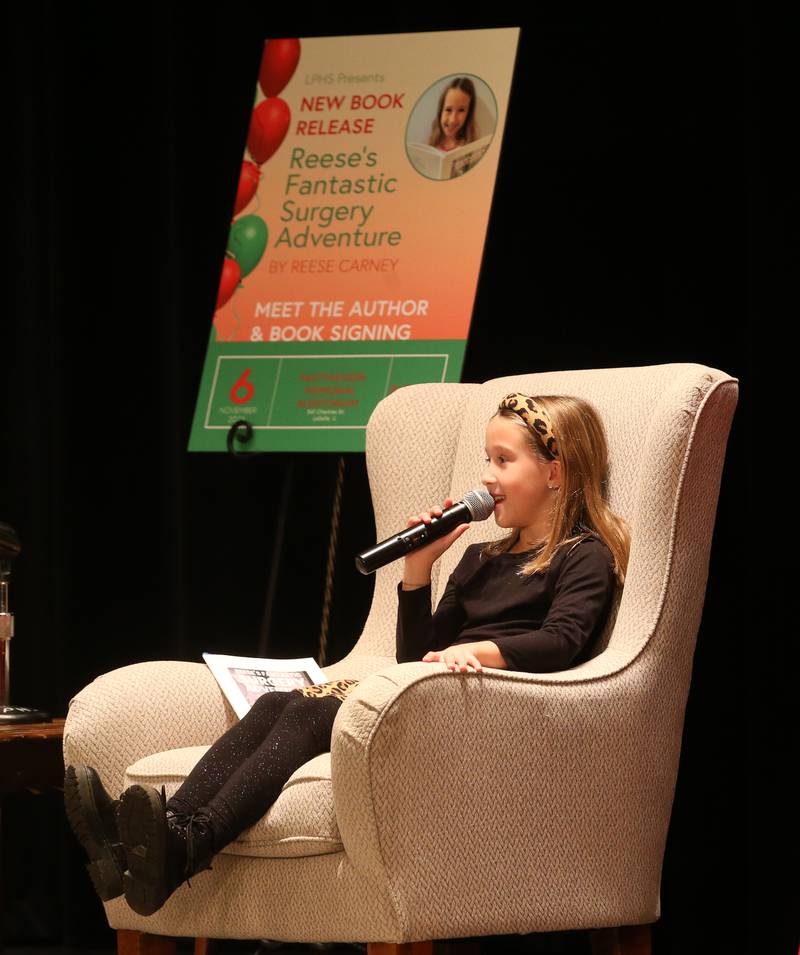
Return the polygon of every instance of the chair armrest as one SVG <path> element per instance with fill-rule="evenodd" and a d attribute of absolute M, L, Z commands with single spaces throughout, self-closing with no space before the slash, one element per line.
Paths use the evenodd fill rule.
<path fill-rule="evenodd" d="M 485 668 L 483 674 L 448 672 L 434 664 L 404 663 L 372 675 L 355 688 L 338 712 L 332 738 L 331 771 L 337 822 L 345 850 L 355 867 L 390 884 L 402 918 L 407 913 L 421 938 L 420 913 L 429 913 L 434 933 L 438 914 L 451 909 L 457 895 L 460 911 L 479 911 L 488 900 L 518 899 L 521 885 L 541 912 L 549 907 L 574 928 L 592 924 L 591 898 L 615 892 L 631 906 L 631 917 L 657 908 L 661 869 L 681 743 L 672 726 L 660 729 L 653 691 L 634 666 L 593 679 L 565 683 L 552 679 L 555 674 L 533 674 Z"/>
<path fill-rule="evenodd" d="M 65 765 L 80 763 L 92 765 L 114 798 L 120 793 L 126 768 L 145 755 L 180 747 L 210 744 L 238 720 L 236 715 L 206 664 L 181 661 L 148 661 L 119 668 L 99 676 L 71 698 L 64 728 L 63 749 Z"/>

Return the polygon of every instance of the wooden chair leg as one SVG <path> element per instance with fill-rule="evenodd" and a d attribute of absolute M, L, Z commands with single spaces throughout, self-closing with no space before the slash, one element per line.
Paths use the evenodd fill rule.
<path fill-rule="evenodd" d="M 448 939 L 407 943 L 368 943 L 368 955 L 480 955 L 480 940 L 471 938 L 465 939 Z"/>
<path fill-rule="evenodd" d="M 433 955 L 433 941 L 426 942 L 406 943 L 368 943 L 368 955 Z"/>
<path fill-rule="evenodd" d="M 117 955 L 176 955 L 176 941 L 174 937 L 161 936 L 133 930 L 127 930 L 117 929 Z"/>
<path fill-rule="evenodd" d="M 592 955 L 651 955 L 651 933 L 649 924 L 643 925 L 630 925 L 613 928 L 595 929 L 590 932 Z"/>

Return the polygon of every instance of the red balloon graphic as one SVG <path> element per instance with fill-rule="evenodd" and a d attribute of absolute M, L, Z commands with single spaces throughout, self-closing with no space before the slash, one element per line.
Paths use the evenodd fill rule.
<path fill-rule="evenodd" d="M 296 39 L 272 39 L 265 41 L 265 45 L 259 72 L 259 84 L 265 96 L 270 97 L 276 96 L 281 92 L 293 75 L 299 60 L 300 52 L 300 41 Z"/>
<path fill-rule="evenodd" d="M 247 138 L 247 147 L 255 162 L 260 165 L 267 161 L 280 146 L 288 130 L 291 117 L 288 105 L 281 99 L 277 97 L 271 97 L 262 101 L 253 111 Z"/>
<path fill-rule="evenodd" d="M 233 216 L 235 217 L 238 213 L 244 209 L 256 193 L 261 174 L 259 167 L 253 163 L 245 160 L 242 164 L 235 202 Z"/>
<path fill-rule="evenodd" d="M 216 305 L 217 310 L 227 303 L 233 295 L 239 283 L 241 275 L 241 270 L 237 261 L 231 258 L 225 257 L 223 264 Z"/>

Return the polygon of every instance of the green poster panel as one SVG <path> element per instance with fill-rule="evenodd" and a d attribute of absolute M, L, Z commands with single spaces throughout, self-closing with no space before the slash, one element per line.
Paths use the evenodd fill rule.
<path fill-rule="evenodd" d="M 224 449 L 229 429 L 237 421 L 246 420 L 254 430 L 246 450 L 307 451 L 364 451 L 366 424 L 377 402 L 397 388 L 416 383 L 459 380 L 465 342 L 430 340 L 423 351 L 418 343 L 349 343 L 322 354 L 315 344 L 276 348 L 271 354 L 260 344 L 210 342 L 189 449 L 194 452 Z"/>

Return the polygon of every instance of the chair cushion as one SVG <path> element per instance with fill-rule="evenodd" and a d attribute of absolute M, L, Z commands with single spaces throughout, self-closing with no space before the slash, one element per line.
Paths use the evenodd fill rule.
<path fill-rule="evenodd" d="M 268 857 L 300 857 L 333 853 L 343 850 L 335 815 L 331 779 L 330 752 L 315 757 L 297 769 L 284 785 L 277 799 L 262 818 L 222 850 L 222 854 Z M 155 753 L 142 758 L 126 769 L 124 787 L 136 784 L 150 785 L 160 791 L 163 784 L 168 799 L 174 794 L 210 746 L 192 746 Z"/>

